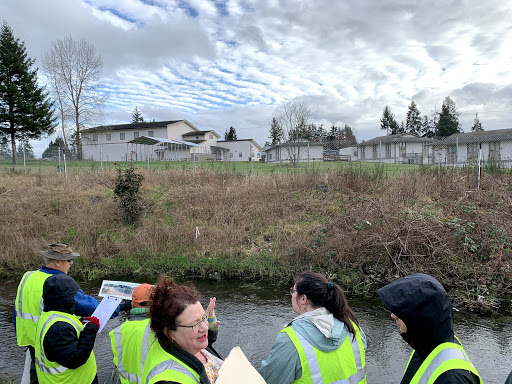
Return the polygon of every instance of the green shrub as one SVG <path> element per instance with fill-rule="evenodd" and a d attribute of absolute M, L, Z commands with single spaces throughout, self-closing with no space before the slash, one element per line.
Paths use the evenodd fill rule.
<path fill-rule="evenodd" d="M 136 223 L 144 209 L 140 195 L 140 188 L 142 184 L 143 176 L 135 173 L 133 165 L 131 165 L 123 171 L 120 167 L 116 170 L 118 174 L 114 191 L 115 198 L 119 200 L 119 205 L 123 212 L 122 218 L 125 223 L 130 224 Z"/>

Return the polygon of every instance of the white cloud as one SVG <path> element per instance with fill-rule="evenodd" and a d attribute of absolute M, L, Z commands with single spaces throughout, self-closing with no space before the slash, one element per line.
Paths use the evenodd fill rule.
<path fill-rule="evenodd" d="M 477 111 L 485 129 L 511 127 L 512 54 L 508 48 L 512 42 L 512 4 L 500 1 L 448 0 L 428 2 L 390 1 L 370 1 L 226 0 L 164 0 L 150 1 L 80 0 L 56 1 L 19 0 L 0 3 L 0 12 L 19 38 L 25 42 L 30 56 L 40 58 L 51 46 L 51 42 L 69 35 L 76 39 L 84 38 L 95 46 L 104 61 L 105 84 L 112 90 L 108 114 L 111 123 L 129 122 L 134 106 L 138 105 L 147 119 L 165 120 L 186 118 L 201 129 L 215 128 L 221 136 L 230 125 L 242 131 L 239 137 L 253 137 L 262 145 L 267 138 L 270 119 L 280 102 L 297 98 L 308 103 L 316 122 L 350 124 L 359 140 L 381 135 L 378 122 L 387 104 L 400 122 L 413 99 L 421 112 L 430 116 L 448 95 L 457 103 L 462 126 L 468 130 Z"/>

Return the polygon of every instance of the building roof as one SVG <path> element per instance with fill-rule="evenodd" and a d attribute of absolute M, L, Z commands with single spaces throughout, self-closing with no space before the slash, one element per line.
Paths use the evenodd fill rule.
<path fill-rule="evenodd" d="M 128 143 L 132 144 L 153 145 L 161 143 L 182 144 L 189 146 L 198 146 L 198 144 L 191 143 L 191 142 L 175 140 L 160 138 L 141 136 L 139 137 L 134 139 L 127 142 Z"/>
<path fill-rule="evenodd" d="M 122 130 L 130 130 L 150 128 L 160 128 L 180 122 L 184 122 L 192 128 L 196 129 L 193 125 L 186 120 L 174 120 L 170 121 L 148 122 L 138 123 L 134 123 L 113 125 L 109 125 L 99 126 L 87 129 L 82 130 L 81 133 L 90 133 L 103 131 Z"/>
<path fill-rule="evenodd" d="M 459 144 L 474 143 L 486 142 L 501 141 L 512 140 L 512 128 L 505 129 L 473 132 L 463 133 L 459 133 L 451 135 L 445 138 L 438 141 L 437 143 L 443 145 L 455 144 L 458 142 Z"/>
<path fill-rule="evenodd" d="M 310 148 L 311 147 L 316 146 L 324 146 L 324 143 L 320 142 L 312 141 L 302 141 L 298 142 L 291 142 L 293 143 L 287 142 L 274 145 L 265 145 L 263 149 L 261 150 L 266 152 L 279 147 L 287 147 L 291 146 L 291 147 L 299 145 L 302 147 L 307 147 L 309 143 Z"/>
<path fill-rule="evenodd" d="M 218 135 L 214 130 L 206 130 L 202 131 L 194 131 L 188 132 L 182 135 L 183 137 L 192 136 L 196 136 L 205 135 L 208 133 L 212 133 L 216 135 L 218 137 L 220 137 L 219 133 Z"/>
<path fill-rule="evenodd" d="M 262 148 L 254 139 L 238 139 L 236 140 L 220 140 L 216 141 L 219 143 L 234 142 L 240 142 L 249 141 L 253 143 L 261 152 Z"/>
<path fill-rule="evenodd" d="M 420 137 L 414 134 L 408 133 L 399 133 L 397 134 L 388 135 L 384 136 L 380 136 L 361 143 L 357 145 L 358 147 L 363 146 L 373 145 L 381 143 L 382 144 L 387 143 L 410 142 L 433 142 L 434 139 L 424 137 Z"/>

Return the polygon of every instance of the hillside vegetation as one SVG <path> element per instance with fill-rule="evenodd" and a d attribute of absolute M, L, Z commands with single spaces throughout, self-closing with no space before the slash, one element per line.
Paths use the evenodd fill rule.
<path fill-rule="evenodd" d="M 401 276 L 416 272 L 432 273 L 446 287 L 457 306 L 485 313 L 509 311 L 512 297 L 512 195 L 511 176 L 507 174 L 483 174 L 479 190 L 475 171 L 438 168 L 422 168 L 406 175 L 392 177 L 368 168 L 346 167 L 332 172 L 246 174 L 240 172 L 183 169 L 137 170 L 143 176 L 141 192 L 144 212 L 136 225 L 124 225 L 118 202 L 114 200 L 115 170 L 68 173 L 67 181 L 62 174 L 46 172 L 15 172 L 4 170 L 0 173 L 0 276 L 18 280 L 25 270 L 36 268 L 42 263 L 39 252 L 47 242 L 67 242 L 82 255 L 73 266 L 72 275 L 81 279 L 110 278 L 132 276 L 155 277 L 159 272 L 174 276 L 216 279 L 229 278 L 283 282 L 291 281 L 299 271 L 310 268 L 323 272 L 352 294 L 373 295 L 376 289 Z"/>

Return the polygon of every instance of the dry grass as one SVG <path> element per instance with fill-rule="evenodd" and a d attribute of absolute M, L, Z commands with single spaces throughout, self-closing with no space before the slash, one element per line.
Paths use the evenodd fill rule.
<path fill-rule="evenodd" d="M 429 273 L 437 277 L 461 303 L 467 306 L 493 310 L 496 305 L 510 305 L 512 246 L 511 195 L 510 176 L 485 176 L 480 190 L 473 189 L 476 184 L 475 176 L 438 172 L 391 178 L 368 174 L 342 173 L 300 175 L 268 174 L 244 175 L 234 172 L 219 172 L 179 170 L 139 171 L 144 177 L 142 190 L 146 211 L 138 226 L 123 226 L 120 211 L 111 193 L 116 175 L 114 171 L 74 174 L 65 181 L 60 175 L 0 173 L 0 261 L 3 274 L 17 276 L 40 263 L 39 252 L 46 242 L 61 241 L 68 242 L 83 255 L 74 270 L 86 276 L 119 273 L 152 274 L 159 268 L 187 269 L 188 273 L 206 276 L 217 273 L 223 276 L 249 276 L 261 278 L 290 278 L 299 270 L 311 267 L 328 273 L 355 293 L 370 291 L 400 276 L 415 272 Z"/>

